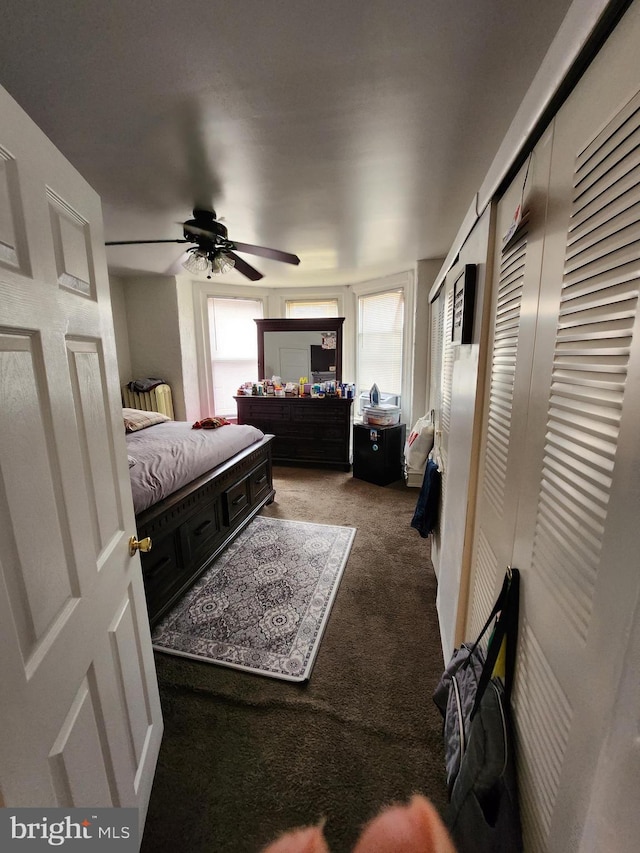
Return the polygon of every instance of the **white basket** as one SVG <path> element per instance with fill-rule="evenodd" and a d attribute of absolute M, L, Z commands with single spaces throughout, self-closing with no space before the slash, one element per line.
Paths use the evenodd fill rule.
<path fill-rule="evenodd" d="M 389 404 L 381 404 L 378 406 L 365 406 L 363 409 L 363 422 L 368 425 L 381 426 L 389 426 L 398 424 L 400 421 L 400 408 Z"/>

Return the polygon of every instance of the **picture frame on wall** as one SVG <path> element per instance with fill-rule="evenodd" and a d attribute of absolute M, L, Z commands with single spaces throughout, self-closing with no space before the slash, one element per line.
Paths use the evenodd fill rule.
<path fill-rule="evenodd" d="M 464 345 L 472 343 L 476 282 L 476 264 L 466 264 L 454 282 L 453 299 L 452 343 Z"/>

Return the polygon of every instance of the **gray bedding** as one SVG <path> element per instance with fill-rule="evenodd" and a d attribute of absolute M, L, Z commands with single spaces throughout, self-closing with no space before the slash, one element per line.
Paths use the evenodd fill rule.
<path fill-rule="evenodd" d="M 136 461 L 129 470 L 135 512 L 138 514 L 198 477 L 221 464 L 240 451 L 263 438 L 263 432 L 253 426 L 229 424 L 212 430 L 193 429 L 190 422 L 168 421 L 126 435 L 128 455 Z"/>

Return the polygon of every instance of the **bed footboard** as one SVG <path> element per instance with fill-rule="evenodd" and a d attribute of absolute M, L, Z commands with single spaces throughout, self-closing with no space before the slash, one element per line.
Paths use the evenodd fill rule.
<path fill-rule="evenodd" d="M 267 435 L 262 440 L 237 454 L 229 460 L 136 516 L 138 538 L 151 537 L 153 545 L 151 551 L 141 555 L 144 585 L 150 622 L 154 625 L 261 509 L 264 505 L 272 502 L 275 495 L 272 479 L 271 446 L 273 436 Z"/>

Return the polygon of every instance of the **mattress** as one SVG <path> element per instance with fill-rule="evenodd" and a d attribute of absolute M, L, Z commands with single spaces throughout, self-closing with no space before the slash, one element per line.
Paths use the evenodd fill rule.
<path fill-rule="evenodd" d="M 261 440 L 265 436 L 262 431 L 253 426 L 231 424 L 210 430 L 193 430 L 190 422 L 166 421 L 126 435 L 127 449 L 130 460 L 129 470 L 135 514 L 138 514 L 203 474 L 220 465 L 245 448 Z"/>

